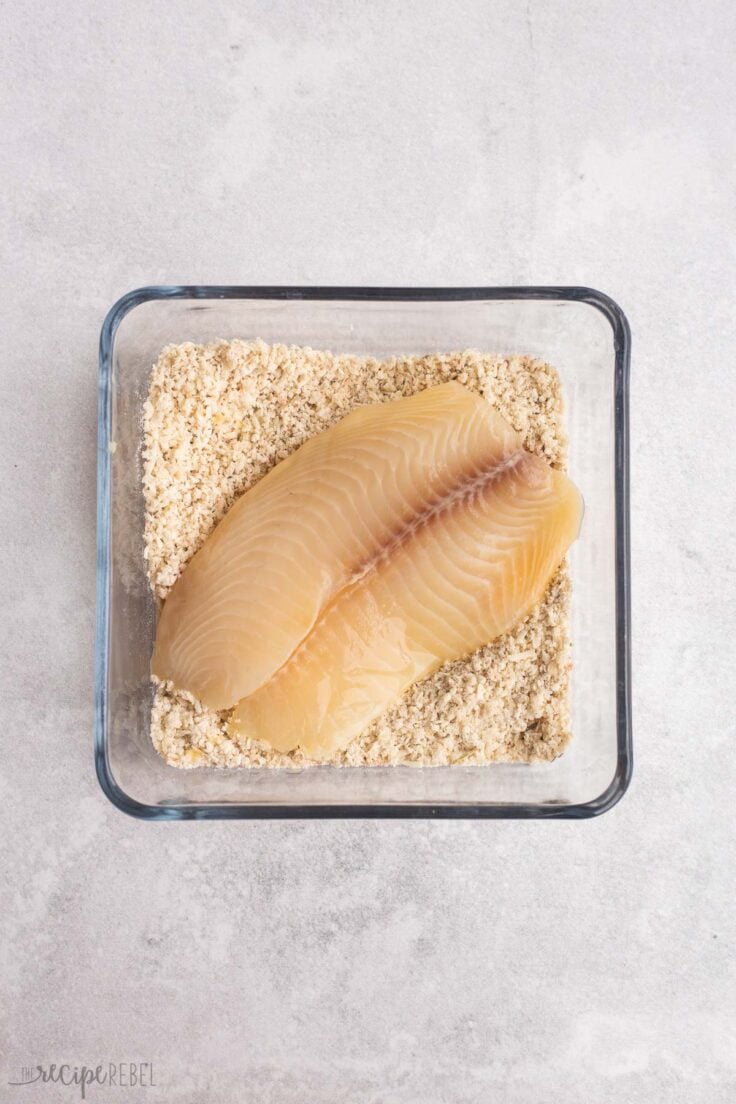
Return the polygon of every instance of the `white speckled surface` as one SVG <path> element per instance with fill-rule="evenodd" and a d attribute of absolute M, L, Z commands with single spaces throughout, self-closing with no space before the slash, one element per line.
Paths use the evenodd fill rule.
<path fill-rule="evenodd" d="M 2 43 L 2 380 L 0 791 L 2 816 L 0 1101 L 78 1100 L 76 1088 L 8 1086 L 28 1063 L 153 1061 L 156 1089 L 88 1089 L 88 1100 L 231 1104 L 433 1104 L 498 1101 L 504 1104 L 725 1104 L 736 1099 L 736 997 L 734 951 L 734 503 L 736 144 L 734 140 L 736 7 L 730 2 L 567 2 L 243 3 L 16 3 L 6 10 Z M 125 819 L 101 795 L 91 761 L 97 334 L 109 303 L 135 284 L 178 281 L 405 284 L 587 283 L 619 299 L 632 323 L 635 781 L 621 805 L 598 821 L 583 823 L 324 823 L 148 825 Z"/>

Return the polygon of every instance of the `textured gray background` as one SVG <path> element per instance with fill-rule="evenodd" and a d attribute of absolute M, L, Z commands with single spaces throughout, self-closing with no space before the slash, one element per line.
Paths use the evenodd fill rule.
<path fill-rule="evenodd" d="M 232 1104 L 431 1104 L 435 1102 L 711 1104 L 736 1100 L 733 872 L 734 816 L 734 403 L 736 186 L 734 133 L 736 6 L 720 2 L 383 2 L 51 3 L 14 0 L 2 26 L 2 95 L 1 516 L 0 625 L 2 629 L 0 804 L 3 831 L 0 1101 L 74 1100 L 73 1089 L 11 1089 L 6 1083 L 28 1061 L 153 1060 L 158 1090 L 91 1092 L 92 1100 Z M 636 774 L 631 790 L 614 812 L 589 823 L 327 823 L 146 825 L 124 818 L 100 793 L 91 766 L 96 342 L 103 314 L 117 296 L 140 283 L 177 281 L 405 284 L 587 283 L 618 298 L 632 322 L 634 641 Z"/>

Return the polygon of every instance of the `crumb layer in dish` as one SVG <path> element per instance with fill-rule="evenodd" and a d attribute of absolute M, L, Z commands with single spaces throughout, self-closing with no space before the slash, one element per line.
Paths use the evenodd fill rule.
<path fill-rule="evenodd" d="M 165 348 L 155 367 L 145 408 L 144 488 L 146 497 L 146 553 L 152 586 L 164 598 L 182 570 L 235 499 L 305 441 L 329 427 L 357 406 L 408 396 L 433 385 L 455 380 L 486 398 L 520 433 L 526 448 L 558 469 L 564 468 L 565 450 L 559 377 L 547 364 L 524 357 L 500 358 L 474 352 L 375 361 L 369 357 L 341 356 L 300 348 L 233 341 L 204 346 L 184 345 Z M 418 684 L 330 761 L 353 765 L 456 763 L 550 759 L 562 751 L 569 737 L 567 690 L 569 666 L 568 614 L 570 587 L 565 565 L 556 573 L 544 597 L 519 626 L 466 659 L 450 662 Z M 308 761 L 300 750 L 283 754 L 228 727 L 229 712 L 209 709 L 163 682 L 157 686 L 152 717 L 152 738 L 159 752 L 174 766 L 302 766 Z"/>

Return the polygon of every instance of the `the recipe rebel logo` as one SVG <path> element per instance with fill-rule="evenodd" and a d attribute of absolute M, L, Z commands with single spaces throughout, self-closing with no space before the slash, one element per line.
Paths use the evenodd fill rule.
<path fill-rule="evenodd" d="M 60 1085 L 77 1089 L 81 1099 L 86 1101 L 88 1092 L 92 1088 L 115 1088 L 144 1089 L 155 1086 L 153 1062 L 106 1062 L 93 1065 L 75 1065 L 68 1063 L 35 1064 L 21 1067 L 18 1076 L 8 1079 L 8 1085 L 16 1087 L 50 1085 Z"/>

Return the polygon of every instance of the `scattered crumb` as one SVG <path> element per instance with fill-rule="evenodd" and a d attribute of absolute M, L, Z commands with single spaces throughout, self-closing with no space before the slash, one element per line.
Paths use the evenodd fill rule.
<path fill-rule="evenodd" d="M 145 554 L 152 589 L 163 600 L 180 572 L 236 498 L 307 439 L 327 428 L 356 406 L 399 398 L 453 378 L 485 396 L 523 436 L 526 447 L 562 469 L 567 458 L 559 374 L 546 363 L 527 357 L 502 358 L 473 351 L 378 360 L 260 342 L 224 341 L 200 347 L 191 343 L 165 347 L 154 367 L 144 413 L 143 485 L 146 503 Z M 517 628 L 465 659 L 446 664 L 411 690 L 332 761 L 340 765 L 435 765 L 551 760 L 563 751 L 569 739 L 568 687 L 570 579 L 563 563 L 542 601 Z M 166 683 L 156 683 L 151 722 L 152 742 L 168 764 L 184 768 L 211 765 L 230 767 L 303 767 L 311 763 L 300 751 L 280 754 L 265 744 L 229 733 L 226 712 L 215 712 Z"/>

